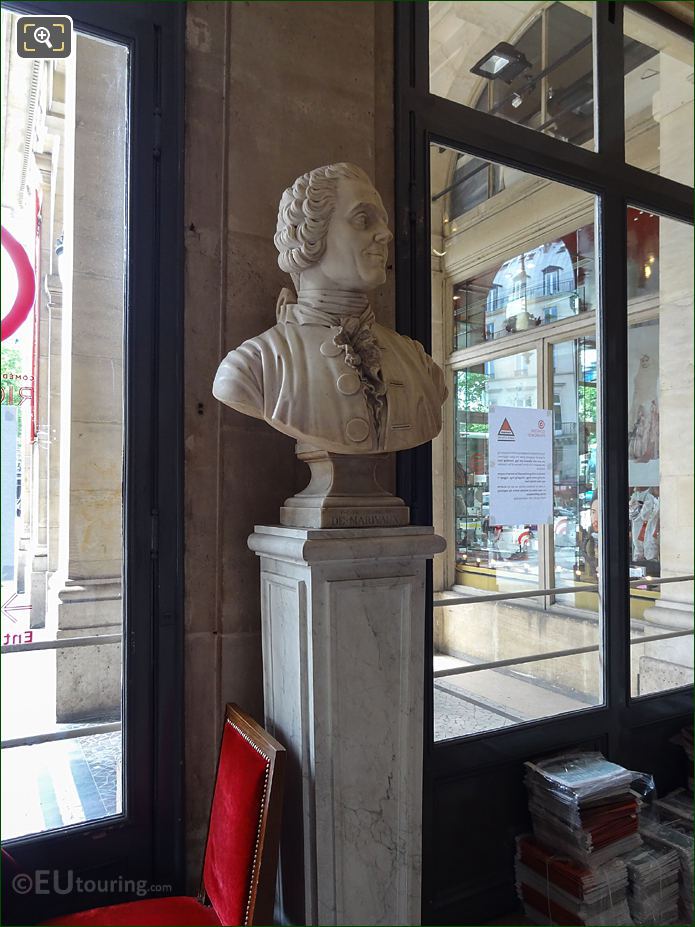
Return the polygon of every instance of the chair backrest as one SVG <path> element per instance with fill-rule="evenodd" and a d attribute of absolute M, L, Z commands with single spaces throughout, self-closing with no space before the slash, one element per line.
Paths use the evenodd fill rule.
<path fill-rule="evenodd" d="M 203 868 L 202 895 L 207 897 L 223 925 L 272 924 L 284 778 L 285 749 L 249 716 L 233 704 L 227 704 Z"/>

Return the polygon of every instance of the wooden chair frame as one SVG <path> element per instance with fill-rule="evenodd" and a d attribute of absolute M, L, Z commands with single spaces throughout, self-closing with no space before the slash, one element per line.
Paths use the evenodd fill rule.
<path fill-rule="evenodd" d="M 269 763 L 263 805 L 260 819 L 244 925 L 271 925 L 273 921 L 277 866 L 282 815 L 282 805 L 286 756 L 286 749 L 262 728 L 257 722 L 234 703 L 227 703 L 225 713 L 225 724 L 230 723 Z M 198 897 L 202 904 L 211 905 L 204 886 L 204 877 L 202 874 Z M 223 728 L 218 756 L 215 780 L 216 787 L 222 750 Z M 207 851 L 212 806 L 211 802 L 205 851 Z"/>

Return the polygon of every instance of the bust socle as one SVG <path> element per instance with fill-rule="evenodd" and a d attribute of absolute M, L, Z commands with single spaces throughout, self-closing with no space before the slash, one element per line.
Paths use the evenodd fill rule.
<path fill-rule="evenodd" d="M 279 252 L 278 266 L 290 273 L 297 290 L 296 301 L 290 301 L 285 289 L 278 302 L 277 325 L 231 351 L 220 365 L 213 384 L 214 397 L 238 411 L 259 418 L 305 445 L 335 454 L 357 455 L 390 452 L 417 446 L 434 438 L 441 429 L 441 406 L 447 394 L 442 371 L 418 343 L 376 323 L 366 294 L 385 282 L 388 245 L 392 238 L 382 200 L 365 172 L 352 164 L 338 163 L 318 168 L 303 175 L 282 195 L 274 241 Z"/>

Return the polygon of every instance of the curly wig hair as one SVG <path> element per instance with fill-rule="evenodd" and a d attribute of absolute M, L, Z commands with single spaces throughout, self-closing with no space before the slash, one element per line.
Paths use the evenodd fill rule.
<path fill-rule="evenodd" d="M 338 179 L 342 178 L 362 180 L 371 183 L 369 176 L 359 166 L 342 162 L 317 168 L 302 175 L 284 192 L 280 202 L 276 232 L 274 242 L 279 252 L 278 263 L 281 269 L 296 278 L 299 273 L 321 260 L 325 250 L 325 239 L 336 200 Z"/>

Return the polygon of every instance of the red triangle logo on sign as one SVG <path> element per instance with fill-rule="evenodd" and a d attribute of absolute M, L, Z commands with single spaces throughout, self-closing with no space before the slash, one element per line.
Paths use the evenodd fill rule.
<path fill-rule="evenodd" d="M 507 418 L 505 417 L 499 430 L 497 434 L 501 436 L 514 437 L 514 433 Z"/>

